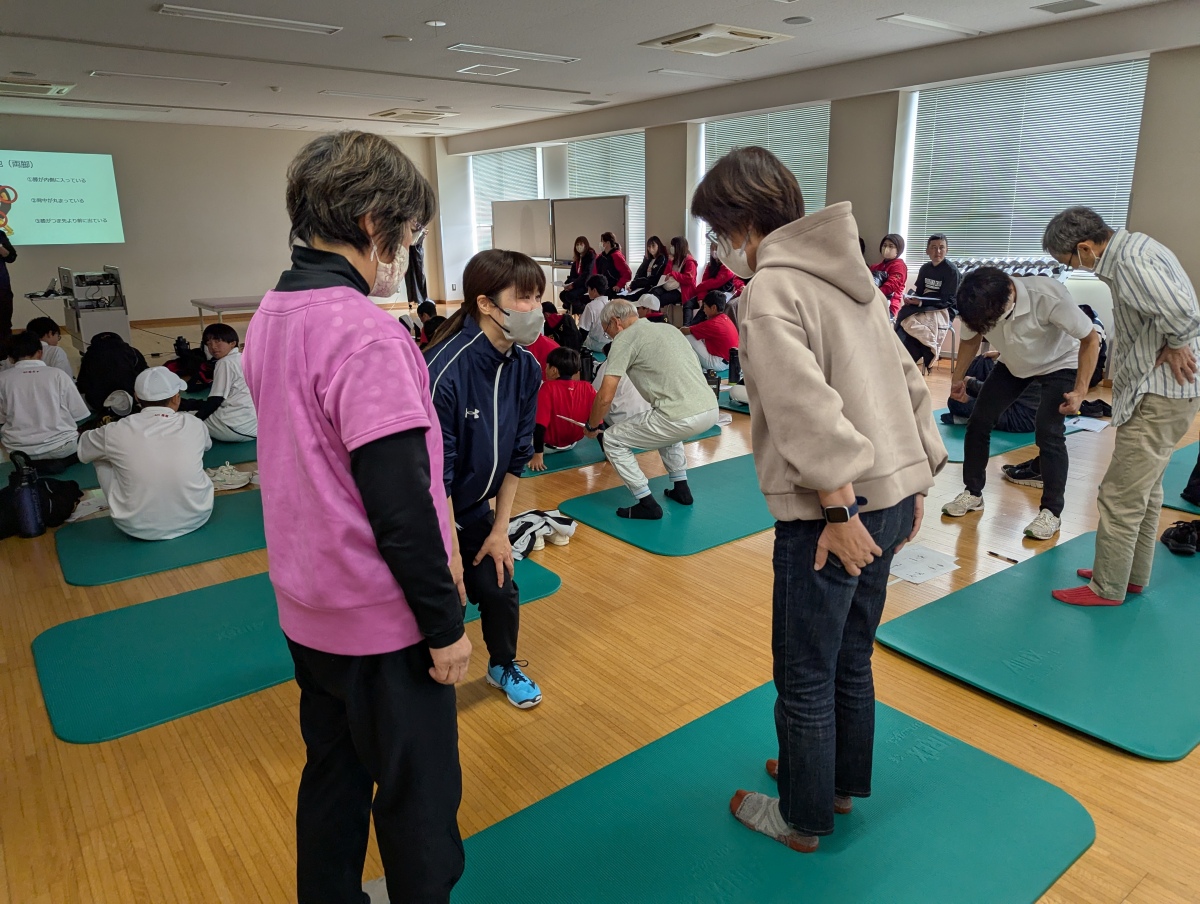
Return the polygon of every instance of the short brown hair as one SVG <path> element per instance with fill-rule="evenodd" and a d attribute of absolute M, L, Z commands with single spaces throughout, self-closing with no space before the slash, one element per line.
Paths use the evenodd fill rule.
<path fill-rule="evenodd" d="M 407 224 L 427 225 L 437 210 L 433 187 L 394 143 L 381 136 L 359 131 L 344 131 L 321 136 L 302 148 L 287 169 L 286 204 L 291 223 L 290 237 L 311 244 L 313 239 L 351 246 L 364 253 L 372 242 L 357 221 L 369 214 L 377 225 L 377 251 L 382 258 L 391 258 L 402 241 Z"/>
<path fill-rule="evenodd" d="M 719 235 L 727 236 L 733 231 L 754 231 L 764 236 L 804 216 L 805 210 L 802 193 L 795 177 L 778 158 L 762 147 L 753 146 L 733 150 L 717 161 L 696 189 L 692 199 L 692 213 L 706 222 Z"/>

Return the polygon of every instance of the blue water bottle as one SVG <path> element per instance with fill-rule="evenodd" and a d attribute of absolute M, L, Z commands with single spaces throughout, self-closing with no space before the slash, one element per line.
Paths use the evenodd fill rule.
<path fill-rule="evenodd" d="M 18 536 L 22 538 L 35 538 L 45 533 L 45 527 L 38 484 L 38 476 L 27 454 L 20 452 L 13 452 L 11 456 L 15 471 L 14 475 L 16 479 L 15 500 L 18 528 Z"/>

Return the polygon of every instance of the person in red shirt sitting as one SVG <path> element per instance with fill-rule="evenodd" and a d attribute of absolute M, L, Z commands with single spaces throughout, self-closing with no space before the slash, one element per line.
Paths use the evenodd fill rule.
<path fill-rule="evenodd" d="M 869 266 L 877 284 L 888 301 L 889 315 L 893 320 L 903 303 L 908 274 L 907 266 L 902 257 L 905 246 L 904 238 L 897 234 L 888 234 L 881 240 L 880 249 L 882 259 L 879 263 Z"/>
<path fill-rule="evenodd" d="M 539 391 L 534 436 L 534 454 L 527 467 L 532 471 L 542 471 L 546 469 L 544 454 L 571 448 L 584 437 L 584 427 L 590 415 L 597 392 L 591 384 L 580 380 L 581 361 L 579 353 L 571 349 L 557 348 L 550 353 L 547 360 L 545 380 Z"/>
<path fill-rule="evenodd" d="M 704 298 L 702 308 L 704 319 L 682 329 L 699 360 L 702 370 L 722 371 L 727 369 L 731 349 L 739 347 L 739 336 L 736 326 L 725 312 L 726 296 L 722 291 L 712 290 Z"/>
<path fill-rule="evenodd" d="M 695 289 L 695 298 L 703 300 L 710 291 L 717 290 L 727 294 L 729 298 L 738 297 L 744 287 L 744 282 L 733 273 L 716 255 L 717 247 L 716 243 L 710 243 L 710 258 Z"/>
<path fill-rule="evenodd" d="M 558 342 L 551 338 L 543 332 L 535 341 L 526 346 L 526 349 L 533 354 L 541 366 L 544 380 L 546 377 L 548 356 L 556 349 L 560 347 Z"/>

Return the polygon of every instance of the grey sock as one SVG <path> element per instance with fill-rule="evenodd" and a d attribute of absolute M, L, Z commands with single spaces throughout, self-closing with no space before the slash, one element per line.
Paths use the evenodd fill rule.
<path fill-rule="evenodd" d="M 799 835 L 785 821 L 779 811 L 779 799 L 755 792 L 751 792 L 745 796 L 735 815 L 742 824 L 758 832 L 780 841 L 790 835 Z"/>

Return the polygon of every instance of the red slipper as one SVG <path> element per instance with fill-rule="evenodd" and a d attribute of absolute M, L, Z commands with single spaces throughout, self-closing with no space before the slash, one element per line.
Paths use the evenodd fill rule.
<path fill-rule="evenodd" d="M 1101 597 L 1096 594 L 1087 586 L 1052 591 L 1052 596 L 1058 601 L 1077 606 L 1120 606 L 1124 600 L 1112 600 Z"/>
<path fill-rule="evenodd" d="M 1090 581 L 1093 576 L 1093 569 L 1081 568 L 1076 570 L 1079 577 Z M 1127 592 L 1134 594 L 1139 594 L 1143 592 L 1144 586 L 1131 583 L 1127 585 Z"/>

